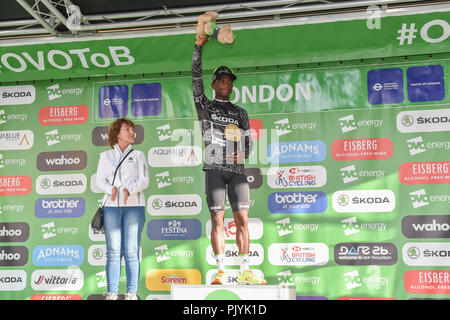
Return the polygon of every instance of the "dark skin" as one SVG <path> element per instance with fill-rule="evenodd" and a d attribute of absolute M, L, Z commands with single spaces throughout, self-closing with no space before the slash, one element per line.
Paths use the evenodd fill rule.
<path fill-rule="evenodd" d="M 215 98 L 219 100 L 228 100 L 233 90 L 233 81 L 231 77 L 227 75 L 223 75 L 218 79 L 210 84 L 215 92 Z M 235 163 L 242 163 L 245 158 L 245 153 L 241 151 L 237 151 L 239 152 L 234 152 L 226 156 L 226 160 L 231 161 L 231 159 Z M 196 45 L 203 46 L 208 40 L 208 36 L 201 37 L 196 34 Z"/>
<path fill-rule="evenodd" d="M 248 226 L 248 210 L 241 209 L 233 213 L 236 224 L 236 244 L 240 254 L 249 254 L 249 239 L 250 241 Z M 224 211 L 211 212 L 212 231 L 211 232 L 211 244 L 215 254 L 220 254 L 224 253 L 225 242 L 223 235 L 223 231 Z M 233 82 L 230 76 L 225 75 L 210 84 L 215 92 L 215 98 L 221 100 L 228 100 L 233 89 Z M 245 158 L 245 152 L 239 151 L 227 155 L 227 160 L 232 160 L 236 163 L 242 163 Z M 208 40 L 208 36 L 202 36 L 196 35 L 196 45 L 203 46 Z"/>

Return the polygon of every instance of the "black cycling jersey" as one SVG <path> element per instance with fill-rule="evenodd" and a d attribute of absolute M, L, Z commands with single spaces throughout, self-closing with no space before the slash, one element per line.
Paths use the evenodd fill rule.
<path fill-rule="evenodd" d="M 234 152 L 238 150 L 245 152 L 245 158 L 248 158 L 252 147 L 252 141 L 250 135 L 250 127 L 247 112 L 229 101 L 223 101 L 215 99 L 211 101 L 205 96 L 202 75 L 202 47 L 195 44 L 192 62 L 192 80 L 194 101 L 198 116 L 198 118 L 201 122 L 201 127 L 203 138 L 205 145 L 205 162 L 202 170 L 214 169 L 231 172 L 239 174 L 245 174 L 243 163 L 235 164 L 229 160 L 225 159 L 226 155 Z"/>

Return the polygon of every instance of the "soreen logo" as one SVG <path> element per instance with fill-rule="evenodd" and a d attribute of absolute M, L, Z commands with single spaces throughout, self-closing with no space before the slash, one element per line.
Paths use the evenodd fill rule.
<path fill-rule="evenodd" d="M 287 142 L 271 143 L 268 148 L 268 158 L 271 163 L 287 163 L 310 162 L 314 162 L 323 161 L 326 157 L 326 145 L 323 141 L 317 140 L 312 141 L 297 141 Z"/>
<path fill-rule="evenodd" d="M 85 105 L 72 105 L 70 106 L 54 106 L 44 107 L 39 110 L 38 120 L 41 125 L 58 125 L 79 124 L 84 123 L 88 120 L 89 114 L 89 108 Z"/>
<path fill-rule="evenodd" d="M 340 161 L 367 160 L 378 160 L 387 159 L 391 157 L 393 153 L 393 146 L 392 141 L 388 138 L 367 138 L 365 139 L 340 139 L 333 141 L 331 148 L 331 154 L 334 160 Z"/>
<path fill-rule="evenodd" d="M 36 217 L 41 218 L 67 218 L 80 217 L 84 215 L 86 208 L 86 201 L 82 198 L 39 198 L 35 203 L 35 213 Z"/>
<path fill-rule="evenodd" d="M 327 207 L 327 197 L 325 193 L 320 191 L 305 191 L 303 192 L 279 192 L 271 193 L 268 198 L 268 206 L 269 210 L 273 213 L 319 213 L 325 211 Z"/>
<path fill-rule="evenodd" d="M 147 289 L 157 291 L 170 291 L 170 284 L 202 284 L 202 277 L 200 271 L 196 269 L 150 269 L 146 274 L 146 281 L 145 281 Z"/>

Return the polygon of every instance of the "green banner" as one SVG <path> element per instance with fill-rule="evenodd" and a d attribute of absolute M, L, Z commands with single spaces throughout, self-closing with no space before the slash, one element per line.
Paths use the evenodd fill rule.
<path fill-rule="evenodd" d="M 230 46 L 224 46 L 218 43 L 209 43 L 205 56 L 205 70 L 214 69 L 217 64 L 227 64 L 233 67 L 248 68 L 282 65 L 300 65 L 319 62 L 392 57 L 448 52 L 448 36 L 450 35 L 449 12 L 438 12 L 434 13 L 383 17 L 374 22 L 373 17 L 368 15 L 356 20 L 248 29 L 235 30 L 236 42 Z M 114 75 L 155 74 L 177 72 L 190 72 L 191 55 L 195 37 L 193 33 L 167 36 L 153 36 L 130 38 L 93 40 L 65 41 L 61 40 L 47 43 L 0 47 L 0 82 L 6 82 Z"/>
<path fill-rule="evenodd" d="M 293 285 L 298 299 L 389 299 L 448 298 L 448 258 L 450 177 L 448 160 L 450 121 L 448 62 L 444 55 L 441 60 L 425 58 L 412 62 L 372 64 L 358 62 L 344 66 L 239 73 L 231 99 L 249 112 L 254 147 L 246 166 L 251 190 L 250 225 L 250 267 L 272 284 Z M 89 223 L 102 196 L 95 184 L 98 154 L 107 149 L 107 126 L 118 117 L 125 116 L 136 122 L 136 148 L 145 152 L 149 164 L 150 185 L 146 191 L 146 220 L 141 243 L 141 270 L 138 295 L 143 299 L 169 299 L 170 283 L 208 284 L 217 268 L 211 256 L 209 214 L 204 193 L 203 146 L 192 98 L 191 79 L 185 76 L 148 78 L 138 73 L 127 78 L 58 80 L 0 86 L 0 290 L 2 299 L 101 299 L 106 289 L 106 249 L 104 235 L 90 230 Z M 234 237 L 236 232 L 231 210 L 227 207 L 224 234 L 226 242 L 225 251 L 230 284 L 235 284 L 239 267 Z M 123 269 L 119 292 L 125 291 L 125 273 Z M 205 76 L 205 88 L 211 79 Z"/>

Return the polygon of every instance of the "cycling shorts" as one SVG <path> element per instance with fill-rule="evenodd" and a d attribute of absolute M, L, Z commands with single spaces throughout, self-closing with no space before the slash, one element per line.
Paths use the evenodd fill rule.
<path fill-rule="evenodd" d="M 245 174 L 236 174 L 236 173 L 219 170 L 209 169 L 211 170 L 205 170 L 205 190 L 208 206 L 211 213 L 221 211 L 225 211 L 225 204 L 226 190 L 228 193 L 228 198 L 233 212 L 236 212 L 240 210 L 248 210 L 250 201 L 249 189 L 249 185 Z"/>

